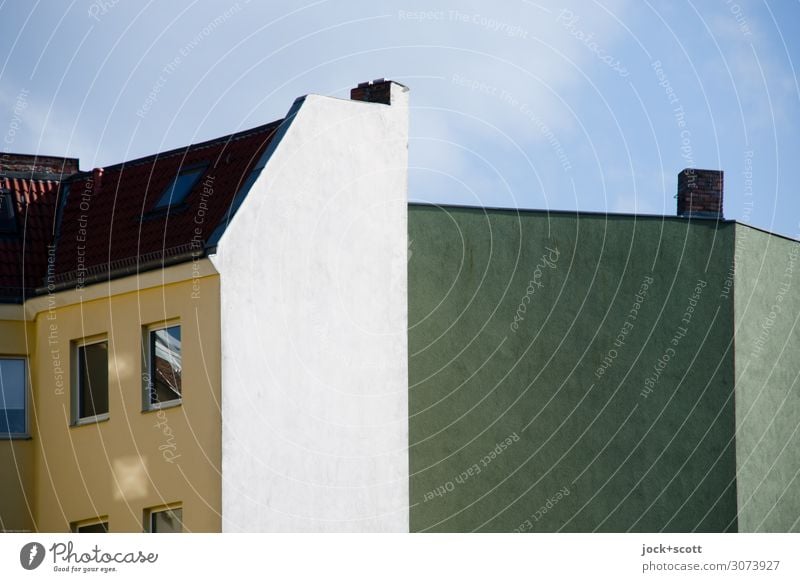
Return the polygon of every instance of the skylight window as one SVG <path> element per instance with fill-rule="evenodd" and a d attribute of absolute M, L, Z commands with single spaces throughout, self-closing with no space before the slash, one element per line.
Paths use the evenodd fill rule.
<path fill-rule="evenodd" d="M 196 167 L 182 171 L 175 178 L 167 187 L 162 194 L 154 208 L 154 210 L 175 206 L 183 202 L 199 180 L 205 171 L 205 166 L 200 167 Z"/>

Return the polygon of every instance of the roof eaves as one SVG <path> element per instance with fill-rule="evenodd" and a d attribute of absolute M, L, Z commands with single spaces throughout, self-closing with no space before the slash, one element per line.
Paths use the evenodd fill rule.
<path fill-rule="evenodd" d="M 74 287 L 79 287 L 158 269 L 162 269 L 176 264 L 198 260 L 206 255 L 205 250 L 190 243 L 166 249 L 156 253 L 152 253 L 121 259 L 105 264 L 96 266 L 86 270 L 82 278 L 78 277 L 79 271 L 72 271 L 57 275 L 53 282 L 34 290 L 34 295 L 41 295 Z"/>
<path fill-rule="evenodd" d="M 610 218 L 625 218 L 671 220 L 702 222 L 714 222 L 722 224 L 731 224 L 737 222 L 732 219 L 719 219 L 715 217 L 703 217 L 699 216 L 685 217 L 674 215 L 668 215 L 644 213 L 630 213 L 576 210 L 563 210 L 483 206 L 444 203 L 440 204 L 428 202 L 408 201 L 409 206 L 449 209 L 479 211 L 504 212 L 519 214 L 539 214 L 543 215 L 605 217 Z"/>

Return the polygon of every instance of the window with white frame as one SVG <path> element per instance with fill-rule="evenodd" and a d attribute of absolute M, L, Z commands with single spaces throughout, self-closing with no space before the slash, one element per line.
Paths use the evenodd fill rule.
<path fill-rule="evenodd" d="M 180 403 L 182 398 L 182 373 L 181 328 L 177 322 L 147 327 L 145 331 L 146 356 L 145 360 L 146 366 L 144 403 L 146 409 L 160 408 L 164 405 L 171 405 Z"/>
<path fill-rule="evenodd" d="M 27 417 L 26 362 L 24 358 L 14 357 L 0 357 L 0 436 L 14 436 L 27 434 Z"/>
<path fill-rule="evenodd" d="M 183 531 L 182 516 L 182 507 L 166 507 L 164 508 L 153 509 L 145 511 L 146 531 L 150 533 L 180 533 Z"/>
<path fill-rule="evenodd" d="M 73 360 L 75 368 L 73 376 L 73 421 L 77 424 L 106 419 L 109 412 L 108 355 L 108 342 L 106 338 L 101 339 L 81 340 L 73 345 Z"/>

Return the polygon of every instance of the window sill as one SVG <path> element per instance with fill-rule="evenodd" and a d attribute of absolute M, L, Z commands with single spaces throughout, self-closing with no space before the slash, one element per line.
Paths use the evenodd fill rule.
<path fill-rule="evenodd" d="M 108 413 L 97 415 L 97 416 L 82 418 L 72 422 L 71 427 L 76 427 L 101 423 L 109 420 L 110 416 Z"/>
<path fill-rule="evenodd" d="M 0 441 L 23 440 L 32 440 L 32 436 L 29 434 L 9 434 L 0 434 Z"/>
<path fill-rule="evenodd" d="M 159 411 L 178 407 L 182 405 L 182 399 L 178 399 L 152 405 L 150 405 L 142 410 L 142 413 L 158 412 Z"/>

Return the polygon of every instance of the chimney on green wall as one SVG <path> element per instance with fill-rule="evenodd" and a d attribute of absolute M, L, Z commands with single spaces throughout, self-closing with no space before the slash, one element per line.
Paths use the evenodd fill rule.
<path fill-rule="evenodd" d="M 688 168 L 680 172 L 678 176 L 677 203 L 677 215 L 684 217 L 723 219 L 723 171 Z"/>

